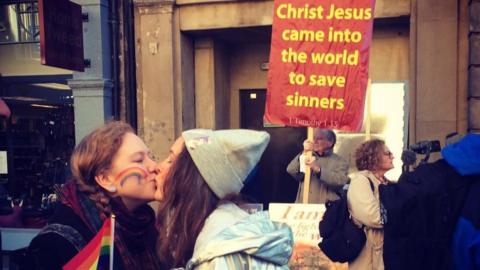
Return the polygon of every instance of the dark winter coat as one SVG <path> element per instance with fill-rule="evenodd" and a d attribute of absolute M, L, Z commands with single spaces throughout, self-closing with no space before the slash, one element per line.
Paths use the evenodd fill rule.
<path fill-rule="evenodd" d="M 401 270 L 406 269 L 451 269 L 452 263 L 451 249 L 454 229 L 463 207 L 466 195 L 469 189 L 471 180 L 458 174 L 459 173 L 443 159 L 436 162 L 419 166 L 414 172 L 406 173 L 400 177 L 397 185 L 380 186 L 380 199 L 386 212 L 386 222 L 384 226 L 384 257 L 385 269 Z"/>
<path fill-rule="evenodd" d="M 30 269 L 41 270 L 49 270 L 62 269 L 62 267 L 80 251 L 76 248 L 74 244 L 59 234 L 54 232 L 49 232 L 45 233 L 41 233 L 32 240 L 28 249 L 28 255 L 32 265 Z M 77 231 L 83 240 L 83 245 L 85 245 L 94 237 L 94 233 L 90 231 L 86 225 L 81 219 L 71 208 L 60 203 L 57 206 L 54 214 L 49 221 L 49 224 L 55 224 L 66 225 Z M 115 260 L 114 265 L 116 269 L 122 269 L 119 260 Z M 117 257 L 117 251 L 115 250 L 114 258 Z M 70 234 L 71 230 L 65 233 Z"/>
<path fill-rule="evenodd" d="M 449 164 L 451 164 L 459 174 L 472 178 L 472 184 L 468 192 L 461 216 L 456 225 L 453 240 L 452 252 L 453 254 L 453 269 L 464 270 L 469 270 L 480 269 L 480 176 L 480 135 L 476 134 L 470 134 L 465 136 L 462 140 L 455 144 L 446 147 L 442 150 L 442 154 Z"/>
<path fill-rule="evenodd" d="M 477 179 L 473 182 L 467 197 L 461 216 L 458 221 L 455 230 L 453 238 L 453 263 L 454 265 L 452 269 L 461 270 L 469 270 L 480 269 L 480 175 L 477 175 Z"/>

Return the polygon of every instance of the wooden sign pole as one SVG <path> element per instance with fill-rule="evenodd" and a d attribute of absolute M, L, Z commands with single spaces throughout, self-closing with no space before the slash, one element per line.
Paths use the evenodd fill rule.
<path fill-rule="evenodd" d="M 311 170 L 310 166 L 305 166 L 305 175 L 303 189 L 303 198 L 302 202 L 304 203 L 308 203 L 309 192 L 310 186 Z M 307 132 L 307 140 L 312 141 L 313 141 L 313 129 L 312 127 L 308 127 Z M 312 156 L 312 151 L 308 151 L 306 154 L 306 160 L 309 160 Z"/>
<path fill-rule="evenodd" d="M 369 78 L 368 80 L 366 94 L 366 108 L 365 127 L 365 132 L 366 136 L 365 138 L 366 140 L 370 140 L 371 138 L 371 79 Z"/>

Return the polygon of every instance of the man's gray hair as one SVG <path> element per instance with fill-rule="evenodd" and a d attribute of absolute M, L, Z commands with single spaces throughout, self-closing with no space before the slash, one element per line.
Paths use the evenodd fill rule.
<path fill-rule="evenodd" d="M 323 136 L 327 141 L 332 142 L 332 146 L 324 152 L 325 154 L 329 155 L 333 153 L 333 149 L 336 143 L 336 135 L 334 131 L 330 129 L 329 129 L 318 128 L 314 130 L 314 138 L 318 136 L 319 135 L 323 135 Z"/>

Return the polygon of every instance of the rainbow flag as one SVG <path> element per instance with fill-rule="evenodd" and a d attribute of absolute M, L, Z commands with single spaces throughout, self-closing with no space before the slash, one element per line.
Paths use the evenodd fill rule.
<path fill-rule="evenodd" d="M 92 270 L 101 270 L 113 269 L 113 244 L 114 226 L 115 222 L 113 214 L 112 217 L 104 221 L 104 223 L 99 231 L 91 241 L 74 257 L 66 264 L 63 267 L 64 270 L 75 270 L 79 269 Z"/>

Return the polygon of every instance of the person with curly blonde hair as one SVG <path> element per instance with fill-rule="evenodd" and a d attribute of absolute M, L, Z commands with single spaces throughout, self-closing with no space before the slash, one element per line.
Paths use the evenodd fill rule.
<path fill-rule="evenodd" d="M 49 225 L 33 239 L 29 247 L 29 255 L 33 264 L 29 269 L 60 269 L 84 247 L 97 233 L 106 219 L 115 213 L 114 258 L 113 269 L 160 269 L 160 264 L 156 255 L 155 244 L 158 233 L 155 226 L 155 214 L 153 210 L 147 203 L 158 198 L 156 177 L 158 173 L 158 166 L 150 157 L 150 151 L 143 141 L 136 135 L 130 125 L 119 121 L 113 121 L 95 130 L 86 136 L 76 147 L 72 154 L 70 163 L 73 179 L 64 185 L 59 195 L 61 200 L 56 207 L 55 212 L 49 221 Z"/>
<path fill-rule="evenodd" d="M 385 177 L 385 173 L 393 168 L 393 155 L 383 140 L 375 139 L 363 143 L 356 149 L 355 156 L 355 160 L 358 171 L 351 175 L 351 180 L 347 195 L 348 207 L 355 223 L 364 228 L 367 238 L 366 244 L 356 259 L 349 263 L 349 269 L 373 270 L 384 269 L 383 254 L 383 222 L 379 197 L 378 185 L 385 185 L 389 183 L 388 179 Z"/>

